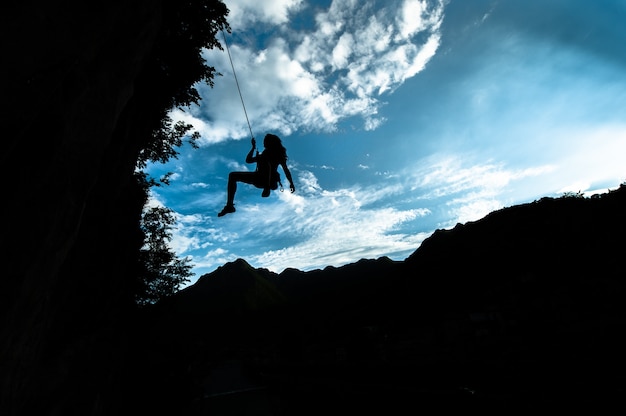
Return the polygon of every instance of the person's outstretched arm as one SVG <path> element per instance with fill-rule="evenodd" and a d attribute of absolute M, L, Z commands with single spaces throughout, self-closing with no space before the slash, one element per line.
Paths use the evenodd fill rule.
<path fill-rule="evenodd" d="M 246 163 L 252 163 L 256 162 L 257 158 L 253 154 L 256 148 L 256 142 L 254 138 L 252 138 L 251 142 L 252 146 L 251 150 L 249 152 L 246 157 Z"/>
<path fill-rule="evenodd" d="M 295 191 L 295 187 L 293 181 L 292 176 L 289 169 L 288 168 L 286 162 L 282 162 L 281 165 L 286 177 L 288 180 L 290 184 L 290 190 L 293 194 Z"/>

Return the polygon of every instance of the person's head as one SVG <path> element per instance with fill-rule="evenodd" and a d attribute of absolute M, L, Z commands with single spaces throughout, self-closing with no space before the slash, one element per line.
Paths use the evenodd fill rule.
<path fill-rule="evenodd" d="M 264 147 L 267 148 L 277 148 L 282 147 L 282 143 L 280 138 L 273 134 L 269 133 L 265 135 L 264 140 Z"/>
<path fill-rule="evenodd" d="M 281 139 L 276 135 L 269 133 L 265 135 L 263 143 L 265 148 L 266 149 L 273 153 L 281 156 L 286 158 L 286 150 L 282 143 Z"/>

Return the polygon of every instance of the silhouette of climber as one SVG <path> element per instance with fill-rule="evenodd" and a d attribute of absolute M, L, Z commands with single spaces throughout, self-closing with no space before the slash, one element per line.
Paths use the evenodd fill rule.
<path fill-rule="evenodd" d="M 263 152 L 254 156 L 253 154 L 256 148 L 256 142 L 254 138 L 251 139 L 252 147 L 246 157 L 246 163 L 257 163 L 257 168 L 255 172 L 241 171 L 230 172 L 228 180 L 227 191 L 227 203 L 220 213 L 218 213 L 218 217 L 235 212 L 234 199 L 237 187 L 237 182 L 241 182 L 253 185 L 258 188 L 263 189 L 261 197 L 268 197 L 271 190 L 277 189 L 279 184 L 282 186 L 277 168 L 281 166 L 290 184 L 290 191 L 295 193 L 295 188 L 290 171 L 287 166 L 287 157 L 286 150 L 279 137 L 273 134 L 266 134 L 263 143 L 265 148 Z"/>

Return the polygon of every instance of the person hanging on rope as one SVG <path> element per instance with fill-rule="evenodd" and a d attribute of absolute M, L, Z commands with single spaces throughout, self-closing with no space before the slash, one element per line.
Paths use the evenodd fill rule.
<path fill-rule="evenodd" d="M 275 190 L 280 186 L 282 192 L 282 184 L 280 180 L 280 175 L 277 170 L 279 164 L 282 168 L 284 173 L 290 184 L 290 191 L 295 193 L 295 188 L 290 171 L 287 166 L 287 155 L 286 150 L 279 137 L 273 134 L 266 134 L 263 142 L 265 150 L 262 153 L 256 152 L 256 156 L 252 155 L 256 149 L 256 142 L 253 136 L 251 141 L 252 147 L 246 157 L 246 163 L 257 163 L 257 168 L 254 172 L 244 171 L 240 171 L 230 172 L 228 179 L 227 190 L 227 203 L 218 215 L 220 217 L 236 211 L 234 205 L 234 198 L 237 188 L 237 182 L 241 182 L 253 185 L 258 188 L 263 189 L 261 197 L 269 197 L 271 190 Z"/>

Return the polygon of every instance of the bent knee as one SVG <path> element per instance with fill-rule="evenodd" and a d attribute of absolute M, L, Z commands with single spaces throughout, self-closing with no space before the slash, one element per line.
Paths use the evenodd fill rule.
<path fill-rule="evenodd" d="M 234 172 L 230 172 L 229 175 L 229 182 L 241 182 L 250 184 L 254 182 L 256 176 L 254 172 L 240 172 L 236 171 Z"/>
<path fill-rule="evenodd" d="M 234 171 L 236 172 L 230 172 L 228 177 L 229 181 L 235 181 L 240 180 L 241 174 L 243 172 L 238 172 Z"/>

